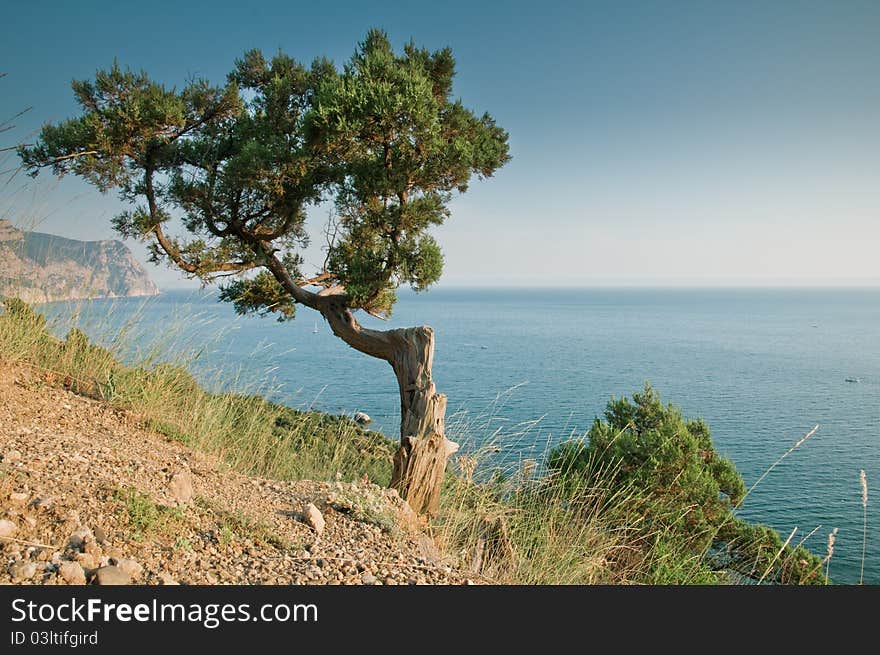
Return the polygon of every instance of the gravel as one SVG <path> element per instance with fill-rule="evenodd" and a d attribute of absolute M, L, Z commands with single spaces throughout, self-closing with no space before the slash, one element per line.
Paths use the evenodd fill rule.
<path fill-rule="evenodd" d="M 359 483 L 272 480 L 238 474 L 218 460 L 141 427 L 144 422 L 134 414 L 47 384 L 35 373 L 0 362 L 0 557 L 0 584 L 82 584 L 89 580 L 97 584 L 469 584 L 473 581 L 436 547 L 408 506 L 392 491 L 364 481 Z"/>

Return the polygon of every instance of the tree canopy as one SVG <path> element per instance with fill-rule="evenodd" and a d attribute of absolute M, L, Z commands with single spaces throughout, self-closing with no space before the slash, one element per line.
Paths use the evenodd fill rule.
<path fill-rule="evenodd" d="M 258 49 L 246 52 L 221 86 L 197 79 L 177 90 L 150 79 L 146 73 L 124 70 L 117 64 L 97 72 L 94 81 L 75 81 L 72 87 L 83 114 L 55 125 L 45 125 L 36 146 L 20 148 L 21 160 L 34 173 L 49 165 L 57 175 L 78 174 L 104 191 L 114 188 L 132 208 L 113 219 L 119 234 L 149 242 L 153 261 L 166 261 L 204 282 L 221 281 L 223 299 L 233 302 L 239 311 L 276 312 L 281 319 L 293 317 L 296 303 L 309 300 L 296 289 L 311 285 L 344 296 L 347 307 L 385 315 L 391 310 L 401 283 L 422 291 L 441 278 L 444 257 L 429 229 L 445 222 L 452 193 L 465 191 L 472 176 L 489 177 L 509 159 L 507 135 L 488 114 L 477 115 L 451 96 L 455 65 L 450 48 L 432 52 L 409 43 L 397 54 L 384 31 L 372 30 L 341 69 L 322 57 L 306 66 L 280 52 L 268 60 Z M 305 271 L 302 253 L 310 238 L 305 225 L 307 210 L 324 201 L 333 201 L 335 212 L 326 234 L 326 258 L 319 270 Z M 182 221 L 185 236 L 171 234 L 175 219 Z"/>

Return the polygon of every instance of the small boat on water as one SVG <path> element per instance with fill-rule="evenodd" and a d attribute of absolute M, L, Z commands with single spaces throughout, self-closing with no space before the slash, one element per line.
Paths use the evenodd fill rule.
<path fill-rule="evenodd" d="M 859 383 L 861 382 L 860 378 L 848 377 L 844 379 L 846 380 L 845 381 L 849 383 Z"/>
<path fill-rule="evenodd" d="M 316 334 L 319 332 L 317 322 L 315 322 L 314 326 L 313 333 Z"/>

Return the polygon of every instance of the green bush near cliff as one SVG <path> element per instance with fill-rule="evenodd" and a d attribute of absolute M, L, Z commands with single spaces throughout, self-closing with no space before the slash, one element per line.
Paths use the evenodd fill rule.
<path fill-rule="evenodd" d="M 780 583 L 809 584 L 825 583 L 821 560 L 802 547 L 794 548 L 785 545 L 777 532 L 769 527 L 749 524 L 736 517 L 734 511 L 747 494 L 744 482 L 731 461 L 721 456 L 713 446 L 708 425 L 700 419 L 685 419 L 680 409 L 671 404 L 663 405 L 656 391 L 647 383 L 644 390 L 628 398 L 612 399 L 607 405 L 604 420 L 596 419 L 585 439 L 564 443 L 553 450 L 547 460 L 557 486 L 569 486 L 598 476 L 602 481 L 639 491 L 640 511 L 645 517 L 641 532 L 653 536 L 657 546 L 655 554 L 678 553 L 672 560 L 699 561 L 700 580 L 711 580 L 710 570 L 729 570 L 753 579 Z M 661 557 L 655 563 L 655 581 L 663 583 L 690 581 L 695 571 L 668 565 L 670 557 Z"/>

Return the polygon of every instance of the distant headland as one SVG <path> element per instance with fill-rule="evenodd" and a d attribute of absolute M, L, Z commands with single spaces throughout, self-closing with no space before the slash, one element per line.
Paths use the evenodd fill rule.
<path fill-rule="evenodd" d="M 68 300 L 158 295 L 159 291 L 142 266 L 123 243 L 115 240 L 81 241 L 42 233 L 19 230 L 8 221 L 0 219 L 0 260 L 3 264 L 0 274 L 0 297 L 17 297 L 29 303 L 38 303 Z"/>

